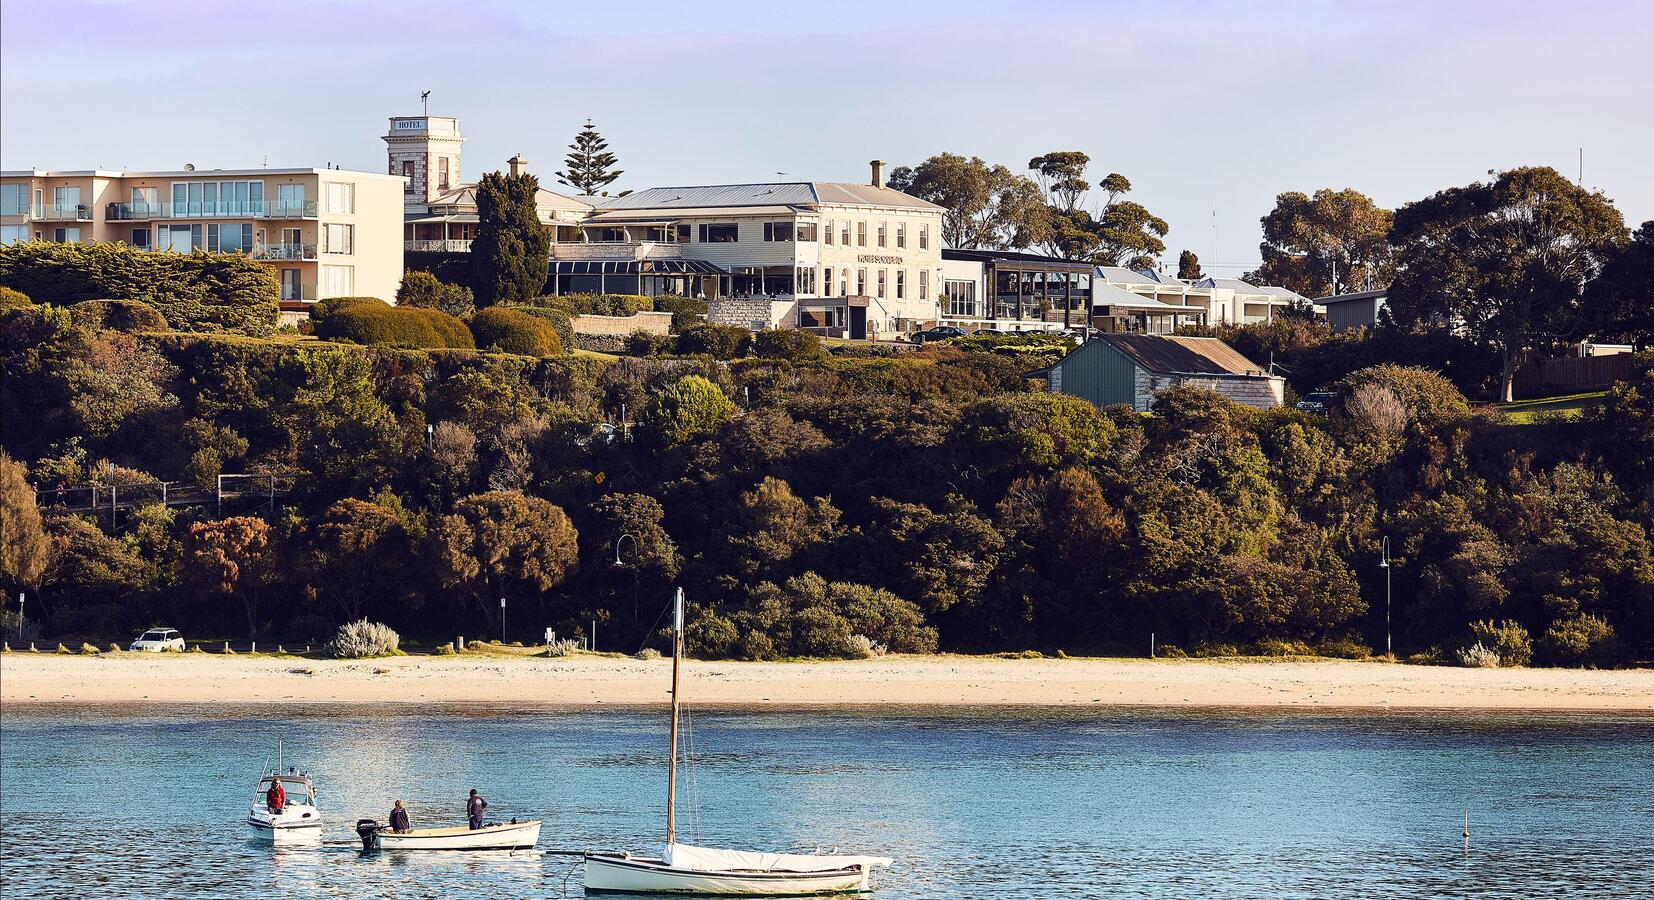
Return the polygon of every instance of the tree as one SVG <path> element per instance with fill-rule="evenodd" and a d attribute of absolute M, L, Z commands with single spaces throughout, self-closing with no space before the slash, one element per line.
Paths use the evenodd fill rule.
<path fill-rule="evenodd" d="M 458 317 L 468 317 L 475 309 L 474 297 L 471 289 L 463 286 L 446 284 L 430 273 L 416 270 L 406 272 L 396 294 L 396 305 L 433 309 Z"/>
<path fill-rule="evenodd" d="M 1256 272 L 1248 273 L 1245 278 L 1256 283 L 1284 286 L 1308 298 L 1387 286 L 1394 270 L 1389 237 L 1394 214 L 1378 207 L 1367 195 L 1353 189 L 1335 190 L 1322 188 L 1309 197 L 1299 191 L 1278 194 L 1274 209 L 1261 219 L 1265 236 L 1259 247 L 1264 262 Z"/>
<path fill-rule="evenodd" d="M 1028 162 L 1045 194 L 1045 227 L 1040 239 L 1049 253 L 1071 259 L 1089 260 L 1102 265 L 1127 265 L 1140 268 L 1152 267 L 1165 248 L 1162 239 L 1170 230 L 1166 222 L 1135 202 L 1121 199 L 1132 190 L 1130 181 L 1119 173 L 1110 173 L 1097 186 L 1103 193 L 1102 205 L 1093 211 L 1084 207 L 1084 200 L 1092 186 L 1084 177 L 1090 158 L 1080 151 L 1058 151 L 1033 158 Z"/>
<path fill-rule="evenodd" d="M 1585 191 L 1549 167 L 1527 167 L 1496 173 L 1492 180 L 1446 190 L 1403 207 L 1396 215 L 1390 241 L 1398 246 L 1398 267 L 1386 302 L 1398 323 L 1453 322 L 1480 344 L 1498 353 L 1503 364 L 1499 399 L 1511 401 L 1517 360 L 1523 350 L 1586 335 L 1591 324 L 1583 293 L 1627 238 L 1622 216 L 1602 193 Z"/>
<path fill-rule="evenodd" d="M 47 563 L 49 545 L 33 491 L 26 481 L 23 467 L 0 450 L 0 580 L 8 587 L 32 588 L 37 585 Z"/>
<path fill-rule="evenodd" d="M 1198 257 L 1193 251 L 1186 249 L 1180 252 L 1177 277 L 1183 280 L 1195 281 L 1203 277 Z"/>
<path fill-rule="evenodd" d="M 608 151 L 606 142 L 588 119 L 586 124 L 571 144 L 564 163 L 565 171 L 556 173 L 560 183 L 576 188 L 582 195 L 591 196 L 615 181 L 624 171 L 613 168 L 617 162 L 616 156 Z"/>
<path fill-rule="evenodd" d="M 1593 338 L 1604 342 L 1617 340 L 1633 343 L 1639 351 L 1649 348 L 1654 342 L 1654 221 L 1643 222 L 1631 239 L 1608 263 L 1587 292 L 1592 306 Z"/>
<path fill-rule="evenodd" d="M 246 617 L 249 639 L 256 638 L 261 624 L 259 617 L 260 602 L 267 587 L 274 581 L 278 559 L 273 545 L 272 530 L 265 520 L 254 517 L 232 517 L 221 520 L 196 523 L 190 526 L 184 560 L 187 576 L 208 593 L 225 598 L 235 597 L 241 601 Z"/>
<path fill-rule="evenodd" d="M 650 400 L 640 417 L 642 426 L 662 447 L 683 444 L 713 433 L 734 412 L 735 406 L 717 385 L 698 375 L 689 375 L 677 379 Z"/>
<path fill-rule="evenodd" d="M 496 630 L 499 600 L 515 592 L 543 593 L 563 582 L 578 562 L 578 532 L 563 509 L 547 501 L 512 491 L 492 491 L 462 498 L 435 528 L 432 537 L 435 566 L 444 585 L 461 590 L 482 614 L 490 632 Z"/>
<path fill-rule="evenodd" d="M 979 158 L 945 153 L 931 157 L 916 167 L 896 167 L 886 185 L 944 207 L 941 238 L 946 246 L 955 249 L 997 249 L 1026 247 L 1044 239 L 1046 225 L 1040 189 L 1032 180 L 1016 175 L 1004 166 L 987 164 Z"/>
<path fill-rule="evenodd" d="M 370 603 L 392 592 L 409 565 L 410 537 L 408 515 L 396 505 L 346 498 L 335 502 L 307 532 L 305 571 L 318 589 L 338 607 L 344 622 L 355 621 L 364 617 Z"/>
<path fill-rule="evenodd" d="M 766 476 L 758 486 L 740 497 L 737 527 L 728 539 L 743 575 L 749 578 L 760 577 L 782 567 L 796 555 L 830 537 L 841 514 L 826 497 L 818 497 L 808 501 L 796 496 L 787 481 Z"/>
<path fill-rule="evenodd" d="M 481 306 L 536 297 L 543 293 L 549 270 L 550 235 L 539 221 L 536 202 L 539 186 L 537 178 L 531 174 L 511 175 L 494 172 L 483 176 L 476 189 L 479 222 L 471 253 L 471 281 L 476 303 Z"/>

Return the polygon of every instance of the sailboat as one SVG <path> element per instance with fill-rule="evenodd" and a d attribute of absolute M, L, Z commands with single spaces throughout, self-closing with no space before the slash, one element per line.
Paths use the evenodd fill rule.
<path fill-rule="evenodd" d="M 871 889 L 872 870 L 893 863 L 889 857 L 774 853 L 693 846 L 676 841 L 676 793 L 680 699 L 680 671 L 683 645 L 684 597 L 680 587 L 674 599 L 673 653 L 670 740 L 665 845 L 658 855 L 589 852 L 584 854 L 584 887 L 588 893 L 620 892 L 730 896 L 742 895 L 801 896 L 866 892 Z"/>

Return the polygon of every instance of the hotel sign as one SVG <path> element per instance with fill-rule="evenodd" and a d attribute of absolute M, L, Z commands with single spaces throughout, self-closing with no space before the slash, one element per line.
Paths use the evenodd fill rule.
<path fill-rule="evenodd" d="M 903 258 L 899 256 L 864 254 L 859 254 L 856 260 L 860 263 L 899 265 L 903 264 Z"/>
<path fill-rule="evenodd" d="M 426 124 L 425 119 L 404 119 L 395 121 L 393 130 L 397 131 L 410 130 L 425 130 Z"/>

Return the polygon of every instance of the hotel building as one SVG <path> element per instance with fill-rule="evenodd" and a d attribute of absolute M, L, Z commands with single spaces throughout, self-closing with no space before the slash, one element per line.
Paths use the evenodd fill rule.
<path fill-rule="evenodd" d="M 280 168 L 199 170 L 189 167 L 176 171 L 0 171 L 0 243 L 40 240 L 60 242 L 120 241 L 145 250 L 244 254 L 272 268 L 279 282 L 284 310 L 302 312 L 302 304 L 330 297 L 362 295 L 393 299 L 403 273 L 403 246 L 399 233 L 404 191 L 401 177 L 334 169 Z"/>

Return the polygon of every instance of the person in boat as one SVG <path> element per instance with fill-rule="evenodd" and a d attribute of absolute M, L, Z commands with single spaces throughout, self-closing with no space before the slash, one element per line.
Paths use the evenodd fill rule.
<path fill-rule="evenodd" d="M 477 830 L 483 828 L 483 816 L 488 804 L 474 787 L 470 792 L 467 807 L 468 822 L 470 830 Z"/>
<path fill-rule="evenodd" d="M 266 795 L 267 807 L 271 813 L 278 814 L 284 809 L 286 801 L 286 795 L 280 779 L 274 779 L 271 786 Z"/>
<path fill-rule="evenodd" d="M 389 815 L 390 830 L 394 833 L 405 834 L 411 831 L 409 816 L 402 800 L 395 800 L 393 809 Z"/>

